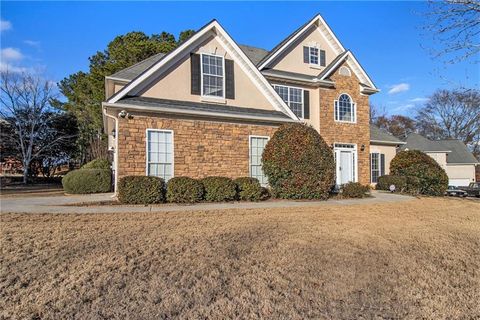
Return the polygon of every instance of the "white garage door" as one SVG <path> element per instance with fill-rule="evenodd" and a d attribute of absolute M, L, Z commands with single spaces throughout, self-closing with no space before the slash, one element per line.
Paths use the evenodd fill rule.
<path fill-rule="evenodd" d="M 456 186 L 468 186 L 470 182 L 470 179 L 466 178 L 468 179 L 449 179 L 449 185 Z"/>

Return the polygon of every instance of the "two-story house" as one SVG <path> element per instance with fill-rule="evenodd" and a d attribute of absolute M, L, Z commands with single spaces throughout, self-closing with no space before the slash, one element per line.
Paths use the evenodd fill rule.
<path fill-rule="evenodd" d="M 313 126 L 333 149 L 336 160 L 338 185 L 354 180 L 364 184 L 370 183 L 370 160 L 369 96 L 379 91 L 350 50 L 345 49 L 321 16 L 317 15 L 290 35 L 270 51 L 237 44 L 216 20 L 211 21 L 170 53 L 156 55 L 106 78 L 106 100 L 103 104 L 105 128 L 109 138 L 109 148 L 114 151 L 115 180 L 126 175 L 156 175 L 167 180 L 174 176 L 187 176 L 198 178 L 213 175 L 233 177 L 252 176 L 266 184 L 261 165 L 261 155 L 268 140 L 280 125 L 291 122 L 302 122 Z"/>

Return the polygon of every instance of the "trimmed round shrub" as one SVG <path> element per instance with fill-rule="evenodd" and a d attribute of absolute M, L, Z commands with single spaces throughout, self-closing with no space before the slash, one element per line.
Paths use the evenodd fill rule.
<path fill-rule="evenodd" d="M 344 184 L 342 188 L 342 196 L 346 198 L 363 198 L 367 196 L 370 190 L 370 188 L 361 184 L 357 182 L 350 182 L 345 184 Z"/>
<path fill-rule="evenodd" d="M 406 188 L 407 181 L 406 177 L 402 176 L 383 175 L 385 176 L 379 176 L 378 181 L 376 187 L 377 190 L 385 190 L 390 191 L 390 187 L 391 185 L 395 185 L 395 191 L 399 192 L 403 192 Z"/>
<path fill-rule="evenodd" d="M 263 170 L 267 177 L 274 196 L 287 199 L 328 199 L 330 190 L 335 183 L 335 165 L 333 151 L 327 144 L 316 130 L 309 126 L 301 124 L 287 124 L 280 127 L 266 145 L 262 158 Z"/>
<path fill-rule="evenodd" d="M 110 170 L 98 169 L 82 169 L 78 170 L 74 170 L 68 173 L 62 178 L 62 183 L 65 193 L 76 194 L 106 193 L 111 191 L 111 185 L 112 179 Z"/>
<path fill-rule="evenodd" d="M 169 180 L 167 184 L 167 189 L 166 198 L 168 202 L 179 203 L 194 203 L 198 202 L 202 200 L 204 195 L 204 189 L 203 184 L 199 181 L 195 179 L 188 177 L 174 177 Z"/>
<path fill-rule="evenodd" d="M 204 187 L 205 192 L 204 197 L 205 200 L 214 202 L 229 201 L 235 200 L 237 196 L 237 188 L 235 184 L 232 179 L 225 177 L 219 177 L 213 176 L 211 177 L 207 177 L 202 179 L 201 181 Z"/>
<path fill-rule="evenodd" d="M 253 201 L 257 201 L 261 200 L 262 196 L 262 188 L 258 180 L 259 179 L 248 177 L 241 177 L 234 180 L 234 181 L 237 186 L 238 193 L 238 197 L 240 200 Z"/>
<path fill-rule="evenodd" d="M 408 176 L 417 178 L 418 180 L 414 180 L 420 194 L 435 196 L 443 196 L 448 186 L 448 177 L 444 169 L 432 158 L 423 152 L 416 150 L 401 151 L 392 159 L 390 166 L 390 171 L 392 175 L 402 176 L 406 177 Z M 410 178 L 411 184 L 414 178 Z M 407 182 L 407 189 L 408 187 L 408 180 Z"/>
<path fill-rule="evenodd" d="M 164 180 L 158 177 L 150 176 L 126 176 L 119 179 L 118 184 L 118 198 L 121 203 L 128 204 L 153 204 L 165 202 L 165 184 Z"/>
<path fill-rule="evenodd" d="M 109 170 L 111 169 L 111 165 L 109 161 L 107 159 L 103 159 L 99 158 L 100 159 L 95 159 L 87 163 L 80 168 L 83 169 L 102 169 Z"/>

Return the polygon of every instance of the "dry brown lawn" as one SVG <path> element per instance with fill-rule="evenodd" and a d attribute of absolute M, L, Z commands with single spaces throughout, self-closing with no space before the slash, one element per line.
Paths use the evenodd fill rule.
<path fill-rule="evenodd" d="M 316 208 L 264 209 L 136 214 L 1 214 L 0 318 L 43 319 L 230 319 L 234 318 L 297 319 L 303 318 L 326 319 L 406 319 L 480 319 L 480 202 L 456 199 L 426 199 L 390 204 L 341 206 L 327 205 Z"/>

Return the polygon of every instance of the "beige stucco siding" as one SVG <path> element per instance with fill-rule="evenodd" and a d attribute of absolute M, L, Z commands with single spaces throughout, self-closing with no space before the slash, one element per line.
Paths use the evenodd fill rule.
<path fill-rule="evenodd" d="M 443 152 L 435 153 L 431 152 L 433 153 L 426 153 L 431 157 L 445 170 L 448 170 L 446 169 L 447 165 L 447 153 Z"/>
<path fill-rule="evenodd" d="M 469 179 L 471 183 L 475 181 L 475 166 L 473 165 L 453 165 L 447 164 L 446 167 L 446 171 L 449 178 L 450 179 Z"/>
<path fill-rule="evenodd" d="M 272 62 L 269 67 L 274 69 L 311 75 L 318 75 L 325 67 L 314 66 L 306 63 L 305 64 L 303 58 L 303 46 L 316 46 L 320 49 L 326 51 L 326 65 L 328 66 L 330 63 L 336 56 L 333 50 L 319 30 L 317 26 L 312 26 L 310 30 L 302 37 L 298 40 L 287 50 Z"/>
<path fill-rule="evenodd" d="M 235 92 L 235 99 L 217 99 L 191 94 L 191 74 L 190 55 L 186 54 L 183 59 L 159 78 L 154 80 L 152 85 L 142 91 L 141 96 L 147 97 L 196 102 L 203 102 L 225 104 L 232 106 L 274 110 L 271 104 L 264 95 L 255 85 L 249 77 L 235 61 L 234 66 Z M 226 59 L 232 59 L 220 43 L 217 38 L 211 37 L 210 39 L 192 51 L 199 54 L 204 53 L 213 54 L 222 56 Z"/>
<path fill-rule="evenodd" d="M 381 145 L 372 143 L 370 146 L 370 153 L 377 153 L 384 154 L 385 156 L 385 174 L 389 174 L 390 172 L 390 164 L 396 154 L 396 146 L 390 145 Z"/>

